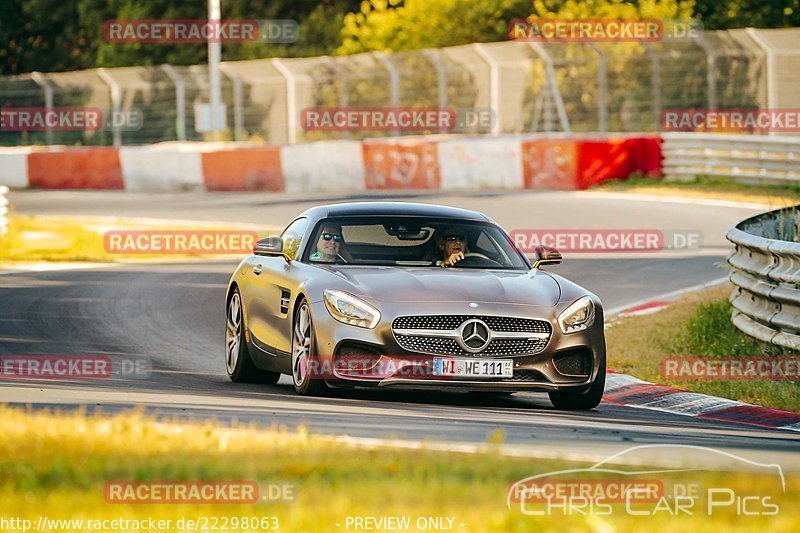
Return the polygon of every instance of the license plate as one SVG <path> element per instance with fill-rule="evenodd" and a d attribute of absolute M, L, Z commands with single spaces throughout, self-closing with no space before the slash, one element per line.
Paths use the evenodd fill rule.
<path fill-rule="evenodd" d="M 438 376 L 481 377 L 500 377 L 504 378 L 513 376 L 512 360 L 482 359 L 461 359 L 437 357 L 433 359 L 433 375 Z"/>

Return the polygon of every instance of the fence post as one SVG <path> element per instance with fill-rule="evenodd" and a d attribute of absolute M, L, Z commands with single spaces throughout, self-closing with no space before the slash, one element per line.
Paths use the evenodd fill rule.
<path fill-rule="evenodd" d="M 474 42 L 473 46 L 482 59 L 488 64 L 490 71 L 490 106 L 492 110 L 496 115 L 493 121 L 491 131 L 492 135 L 499 135 L 501 131 L 500 94 L 499 66 L 496 60 L 484 49 L 482 45 Z"/>
<path fill-rule="evenodd" d="M 287 135 L 289 144 L 293 144 L 297 143 L 297 122 L 296 95 L 296 80 L 294 74 L 285 66 L 281 60 L 277 58 L 273 58 L 271 62 L 276 69 L 284 78 L 286 82 L 287 110 Z"/>
<path fill-rule="evenodd" d="M 777 84 L 776 75 L 775 54 L 771 47 L 764 41 L 755 28 L 745 28 L 747 34 L 765 53 L 767 65 L 766 83 L 767 87 L 767 105 L 770 110 L 776 109 L 778 105 L 777 100 Z M 775 135 L 776 132 L 770 130 L 769 135 Z"/>
<path fill-rule="evenodd" d="M 343 109 L 347 107 L 349 103 L 349 99 L 347 91 L 347 69 L 342 67 L 334 58 L 327 56 L 323 56 L 325 61 L 331 68 L 338 83 L 337 92 L 337 104 L 340 109 Z M 350 132 L 346 129 L 339 132 L 340 138 L 350 138 Z"/>
<path fill-rule="evenodd" d="M 46 110 L 49 111 L 53 108 L 53 90 L 52 85 L 47 79 L 45 75 L 37 71 L 31 72 L 31 77 L 34 82 L 43 89 Z M 54 136 L 52 127 L 48 125 L 46 127 L 46 143 L 50 145 L 54 144 Z"/>
<path fill-rule="evenodd" d="M 608 131 L 608 114 L 607 91 L 607 63 L 605 55 L 595 43 L 587 42 L 588 46 L 597 54 L 599 62 L 598 75 L 598 131 L 605 133 Z"/>
<path fill-rule="evenodd" d="M 242 85 L 241 78 L 230 70 L 230 66 L 222 62 L 219 66 L 221 72 L 231 80 L 233 84 L 234 116 L 234 140 L 239 141 L 243 140 L 244 135 L 243 116 L 243 106 Z"/>
<path fill-rule="evenodd" d="M 98 76 L 109 86 L 111 94 L 112 108 L 112 113 L 117 113 L 121 111 L 121 89 L 119 85 L 112 77 L 105 68 L 98 68 Z M 114 119 L 112 122 L 113 138 L 113 145 L 117 147 L 121 146 L 121 132 L 120 127 Z"/>
<path fill-rule="evenodd" d="M 164 64 L 161 67 L 173 83 L 176 91 L 176 131 L 177 139 L 181 141 L 186 141 L 186 127 L 185 104 L 185 85 L 183 79 L 174 68 L 172 65 Z"/>
<path fill-rule="evenodd" d="M 399 107 L 400 97 L 400 88 L 399 73 L 396 67 L 388 58 L 386 52 L 373 52 L 374 57 L 380 62 L 389 73 L 390 77 L 390 106 L 393 110 Z M 398 130 L 392 130 L 392 136 L 398 136 L 401 132 Z"/>
<path fill-rule="evenodd" d="M 715 74 L 716 66 L 716 54 L 709 44 L 706 42 L 702 36 L 698 36 L 693 39 L 705 51 L 707 58 L 707 79 L 708 101 L 709 110 L 717 110 L 717 99 L 716 78 Z"/>
<path fill-rule="evenodd" d="M 448 100 L 447 89 L 447 74 L 443 63 L 437 54 L 434 50 L 428 49 L 423 49 L 422 53 L 434 67 L 437 72 L 437 103 L 440 110 L 446 108 Z M 440 131 L 446 131 L 446 128 L 441 128 Z"/>
<path fill-rule="evenodd" d="M 0 236 L 4 236 L 8 230 L 8 220 L 9 202 L 7 197 L 9 190 L 8 186 L 0 185 Z"/>
<path fill-rule="evenodd" d="M 552 59 L 540 43 L 531 41 L 527 43 L 545 63 L 550 92 L 552 97 L 556 103 L 556 107 L 563 132 L 571 132 L 570 126 L 567 117 L 563 100 L 555 78 L 555 72 Z M 545 110 L 549 112 L 549 107 L 545 106 Z"/>
<path fill-rule="evenodd" d="M 652 80 L 651 78 L 653 103 L 655 118 L 655 131 L 661 131 L 661 115 L 662 111 L 661 90 L 661 81 L 660 58 L 658 54 L 649 43 L 643 42 L 643 45 L 652 62 Z"/>

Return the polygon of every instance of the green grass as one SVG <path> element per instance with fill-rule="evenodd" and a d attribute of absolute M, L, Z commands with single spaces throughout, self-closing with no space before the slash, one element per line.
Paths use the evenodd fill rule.
<path fill-rule="evenodd" d="M 663 483 L 699 483 L 701 487 L 728 487 L 740 495 L 770 496 L 783 510 L 776 516 L 737 517 L 735 512 L 723 510 L 709 518 L 703 511 L 676 517 L 664 512 L 652 517 L 629 516 L 624 510 L 624 504 L 614 504 L 612 516 L 562 516 L 563 510 L 547 516 L 528 516 L 505 505 L 507 490 L 513 482 L 535 474 L 588 466 L 582 463 L 507 457 L 499 454 L 497 444 L 487 444 L 484 452 L 475 454 L 390 448 L 376 449 L 340 443 L 301 430 L 296 432 L 237 424 L 227 428 L 220 425 L 159 422 L 135 412 L 108 417 L 25 411 L 0 406 L 0 516 L 25 518 L 36 522 L 41 515 L 54 519 L 139 519 L 149 517 L 173 520 L 198 517 L 277 516 L 282 531 L 344 531 L 346 516 L 447 516 L 456 518 L 454 531 L 648 531 L 653 529 L 699 531 L 798 531 L 800 518 L 793 510 L 800 504 L 800 479 L 789 475 L 786 494 L 781 491 L 774 475 L 759 473 L 703 472 L 692 471 L 660 477 Z M 223 479 L 289 483 L 296 487 L 297 499 L 290 503 L 256 505 L 106 504 L 102 490 L 108 480 L 166 481 Z M 705 509 L 702 497 L 696 509 Z"/>
<path fill-rule="evenodd" d="M 727 298 L 731 290 L 729 285 L 688 296 L 659 313 L 626 318 L 606 331 L 610 368 L 635 375 L 639 378 L 696 392 L 729 398 L 759 405 L 796 411 L 800 411 L 800 382 L 784 380 L 696 380 L 670 379 L 661 374 L 661 361 L 668 357 L 743 358 L 798 356 L 797 352 L 760 342 L 739 331 L 730 321 L 732 308 Z"/>

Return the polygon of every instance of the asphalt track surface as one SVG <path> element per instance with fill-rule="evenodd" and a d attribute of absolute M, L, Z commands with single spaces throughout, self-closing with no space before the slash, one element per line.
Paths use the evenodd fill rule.
<path fill-rule="evenodd" d="M 503 429 L 508 450 L 533 456 L 601 458 L 639 444 L 682 444 L 725 449 L 754 461 L 778 463 L 786 470 L 797 470 L 800 434 L 686 417 L 663 412 L 605 404 L 590 412 L 555 411 L 544 394 L 522 393 L 506 398 L 424 392 L 338 391 L 325 398 L 296 397 L 287 376 L 274 386 L 229 383 L 223 361 L 225 283 L 236 261 L 148 265 L 119 265 L 107 268 L 0 275 L 0 355 L 51 354 L 87 354 L 148 360 L 154 369 L 150 378 L 60 381 L 8 380 L 0 384 L 0 403 L 68 408 L 83 406 L 112 413 L 138 404 L 162 415 L 186 418 L 248 421 L 294 427 L 302 424 L 317 432 L 364 438 L 388 438 L 470 444 L 483 443 L 496 429 Z M 442 196 L 404 194 L 390 199 L 432 202 L 483 210 L 509 230 L 523 228 L 634 228 L 702 231 L 705 245 L 701 250 L 615 257 L 567 256 L 563 265 L 552 268 L 599 294 L 607 308 L 624 306 L 668 292 L 717 279 L 725 274 L 719 266 L 729 248 L 722 236 L 729 225 L 757 212 L 742 206 L 688 203 L 575 193 L 484 193 Z M 113 193 L 17 192 L 10 199 L 18 213 L 131 216 L 245 222 L 281 226 L 308 206 L 346 198 L 268 194 L 212 194 L 154 195 Z M 671 450 L 669 459 L 691 464 L 697 452 Z M 733 468 L 739 463 L 730 461 L 719 466 Z"/>

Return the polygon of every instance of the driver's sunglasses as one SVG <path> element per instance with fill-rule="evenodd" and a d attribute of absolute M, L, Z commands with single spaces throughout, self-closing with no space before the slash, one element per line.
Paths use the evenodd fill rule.
<path fill-rule="evenodd" d="M 343 239 L 342 235 L 336 234 L 327 233 L 323 233 L 322 236 L 324 240 L 328 241 L 332 240 L 335 242 L 341 242 Z"/>
<path fill-rule="evenodd" d="M 466 240 L 465 236 L 461 235 L 449 235 L 444 238 L 445 241 L 460 241 L 464 242 Z"/>

